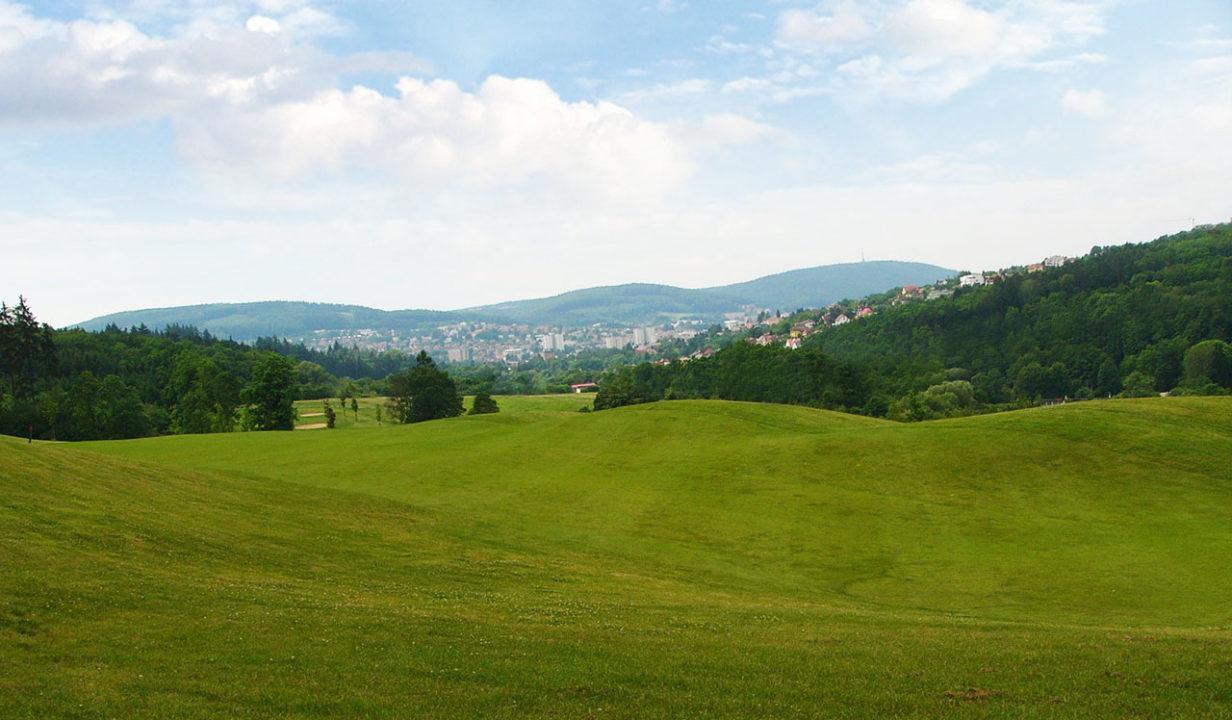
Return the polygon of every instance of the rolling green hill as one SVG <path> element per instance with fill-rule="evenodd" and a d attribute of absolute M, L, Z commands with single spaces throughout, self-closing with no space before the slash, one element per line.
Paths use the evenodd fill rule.
<path fill-rule="evenodd" d="M 448 323 L 479 320 L 498 323 L 525 323 L 533 325 L 584 326 L 599 322 L 615 324 L 650 324 L 685 316 L 714 320 L 747 304 L 778 308 L 821 307 L 845 297 L 857 297 L 907 284 L 924 285 L 954 274 L 952 270 L 920 263 L 880 261 L 864 263 L 823 266 L 781 273 L 740 284 L 696 290 L 653 284 L 635 284 L 590 288 L 544 298 L 515 301 L 454 311 L 409 310 L 385 311 L 360 306 L 285 301 L 202 305 L 128 311 L 98 317 L 78 324 L 82 329 L 97 331 L 113 324 L 123 328 L 143 325 L 155 330 L 173 324 L 194 326 L 220 336 L 247 343 L 259 337 L 305 337 L 317 330 L 393 329 L 407 334 Z"/>
<path fill-rule="evenodd" d="M 1225 397 L 1095 402 L 908 426 L 796 407 L 705 401 L 670 402 L 588 414 L 540 410 L 362 430 L 186 436 L 81 445 L 27 444 L 0 437 L 0 714 L 4 717 L 1107 717 L 1226 717 L 1231 711 L 1232 623 L 1226 567 L 1232 565 L 1231 401 Z"/>

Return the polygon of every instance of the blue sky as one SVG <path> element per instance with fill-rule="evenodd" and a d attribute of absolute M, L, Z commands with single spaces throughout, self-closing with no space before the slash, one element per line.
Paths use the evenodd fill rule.
<path fill-rule="evenodd" d="M 305 0 L 14 3 L 0 0 L 0 293 L 10 303 L 22 292 L 42 319 L 63 325 L 116 310 L 207 302 L 288 299 L 447 309 L 626 282 L 659 282 L 691 287 L 730 283 L 788 269 L 868 258 L 913 260 L 975 270 L 1083 253 L 1092 246 L 1141 241 L 1232 216 L 1232 10 L 1227 0 L 989 0 L 525 2 L 317 2 Z"/>

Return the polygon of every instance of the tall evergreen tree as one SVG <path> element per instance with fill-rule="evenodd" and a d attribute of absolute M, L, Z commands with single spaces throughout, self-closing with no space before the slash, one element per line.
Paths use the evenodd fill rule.
<path fill-rule="evenodd" d="M 27 397 L 33 394 L 35 384 L 39 379 L 52 375 L 56 367 L 56 350 L 51 326 L 37 322 L 24 297 L 20 296 L 18 304 L 11 308 L 0 301 L 0 392 L 8 392 L 19 397 Z"/>

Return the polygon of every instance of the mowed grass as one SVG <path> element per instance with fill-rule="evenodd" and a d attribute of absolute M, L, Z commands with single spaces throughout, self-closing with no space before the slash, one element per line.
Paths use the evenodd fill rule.
<path fill-rule="evenodd" d="M 793 407 L 715 402 L 674 402 L 587 414 L 574 411 L 509 412 L 353 433 L 276 433 L 186 437 L 68 446 L 0 441 L 0 603 L 0 717 L 1225 717 L 1232 713 L 1232 401 L 1174 398 L 1092 403 L 943 422 L 902 425 Z"/>
<path fill-rule="evenodd" d="M 594 394 L 570 394 L 494 396 L 500 410 L 507 413 L 580 411 L 582 407 L 593 408 Z M 355 412 L 351 410 L 351 401 L 347 400 L 345 413 L 340 410 L 337 397 L 328 400 L 336 412 L 335 429 L 370 428 L 382 427 L 390 422 L 388 410 L 384 407 L 382 421 L 377 420 L 376 411 L 377 405 L 384 406 L 389 401 L 387 397 L 363 397 L 357 399 Z M 326 423 L 323 399 L 301 400 L 294 403 L 297 413 L 296 428 L 325 429 L 315 427 Z M 464 396 L 464 409 L 469 410 L 473 403 L 473 396 Z"/>

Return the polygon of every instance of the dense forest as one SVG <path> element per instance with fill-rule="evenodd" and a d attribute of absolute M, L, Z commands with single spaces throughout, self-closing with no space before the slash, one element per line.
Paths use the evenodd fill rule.
<path fill-rule="evenodd" d="M 737 343 L 706 357 L 683 362 L 647 363 L 615 369 L 604 377 L 595 401 L 596 410 L 667 399 L 722 399 L 809 405 L 814 407 L 864 413 L 871 396 L 868 373 L 857 363 L 841 362 L 816 349 L 790 350 L 781 346 Z"/>
<path fill-rule="evenodd" d="M 219 339 L 189 327 L 172 326 L 156 333 L 140 327 L 125 332 L 114 327 L 96 334 L 78 330 L 58 331 L 37 322 L 23 298 L 15 307 L 0 306 L 0 358 L 4 359 L 3 383 L 0 387 L 0 433 L 42 438 L 79 440 L 135 437 L 153 434 L 218 432 L 241 428 L 259 429 L 268 424 L 259 401 L 249 403 L 245 393 L 260 393 L 268 372 L 290 376 L 276 392 L 296 394 L 293 364 L 273 353 Z"/>
<path fill-rule="evenodd" d="M 255 347 L 217 338 L 195 328 L 174 325 L 155 332 L 143 327 L 124 329 L 112 326 L 98 333 L 75 329 L 58 331 L 38 322 L 23 298 L 12 309 L 0 302 L 0 433 L 63 440 L 87 440 L 248 430 L 291 430 L 294 424 L 294 400 L 381 394 L 391 396 L 391 418 L 408 423 L 461 413 L 461 404 L 454 381 L 423 352 L 414 358 L 400 353 L 374 354 L 336 348 L 330 353 L 316 353 L 279 341 L 261 341 Z M 305 356 L 372 373 L 376 377 L 339 378 Z"/>

